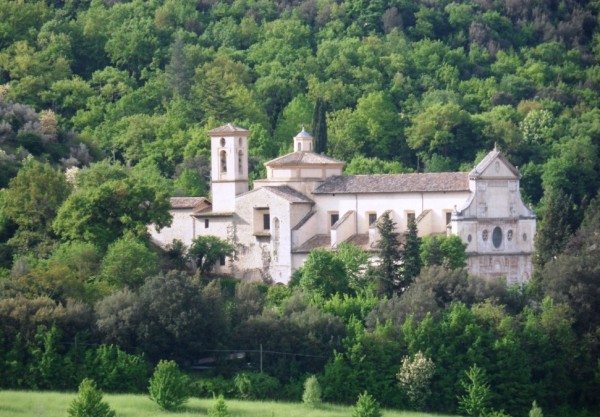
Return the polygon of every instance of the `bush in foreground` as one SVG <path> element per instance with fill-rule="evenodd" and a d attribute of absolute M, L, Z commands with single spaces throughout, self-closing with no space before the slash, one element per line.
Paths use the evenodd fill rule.
<path fill-rule="evenodd" d="M 184 404 L 189 399 L 189 389 L 188 391 L 189 378 L 180 371 L 177 364 L 173 361 L 167 361 L 161 360 L 156 367 L 153 375 L 150 381 L 149 391 L 151 399 L 160 407 L 165 410 L 172 410 Z"/>
<path fill-rule="evenodd" d="M 311 407 L 317 407 L 321 402 L 321 389 L 320 385 L 316 376 L 312 375 L 305 380 L 304 387 L 304 391 L 302 397 L 303 403 Z"/>
<path fill-rule="evenodd" d="M 353 410 L 352 417 L 381 417 L 382 415 L 379 404 L 378 403 L 373 396 L 371 396 L 366 390 L 364 393 L 359 395 L 357 402 Z"/>
<path fill-rule="evenodd" d="M 116 414 L 114 410 L 111 410 L 108 404 L 102 400 L 102 394 L 100 390 L 98 390 L 94 381 L 86 378 L 81 383 L 79 387 L 78 395 L 69 406 L 68 413 L 69 417 L 115 417 Z"/>
<path fill-rule="evenodd" d="M 229 417 L 229 413 L 226 405 L 224 399 L 223 395 L 219 395 L 219 397 L 214 399 L 216 400 L 215 401 L 213 405 L 209 411 L 208 414 L 209 417 Z"/>

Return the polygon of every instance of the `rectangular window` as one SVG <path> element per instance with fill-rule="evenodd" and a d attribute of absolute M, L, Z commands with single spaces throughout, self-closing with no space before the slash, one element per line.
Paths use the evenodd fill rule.
<path fill-rule="evenodd" d="M 331 213 L 330 216 L 330 225 L 333 226 L 339 219 L 339 213 Z"/>
<path fill-rule="evenodd" d="M 270 215 L 268 212 L 267 214 L 263 214 L 263 230 L 270 230 Z"/>
<path fill-rule="evenodd" d="M 407 219 L 407 224 L 411 222 L 412 221 L 414 221 L 416 217 L 414 212 L 408 212 L 406 213 Z"/>
<path fill-rule="evenodd" d="M 205 219 L 204 222 L 204 226 L 205 228 L 209 228 L 209 219 Z"/>
<path fill-rule="evenodd" d="M 376 222 L 377 218 L 377 214 L 375 213 L 368 213 L 368 222 L 369 226 L 373 225 Z"/>
<path fill-rule="evenodd" d="M 220 266 L 224 266 L 225 264 L 225 258 L 224 256 L 220 256 L 219 261 Z"/>
<path fill-rule="evenodd" d="M 448 225 L 452 222 L 451 221 L 452 212 L 447 211 L 446 213 L 445 211 L 446 225 Z"/>

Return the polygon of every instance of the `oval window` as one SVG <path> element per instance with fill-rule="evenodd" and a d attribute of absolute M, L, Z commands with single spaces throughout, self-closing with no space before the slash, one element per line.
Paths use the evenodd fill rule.
<path fill-rule="evenodd" d="M 470 243 L 472 241 L 472 237 L 470 233 L 467 237 L 467 241 Z"/>
<path fill-rule="evenodd" d="M 502 242 L 502 231 L 500 227 L 495 227 L 492 233 L 492 241 L 495 248 L 499 248 Z"/>

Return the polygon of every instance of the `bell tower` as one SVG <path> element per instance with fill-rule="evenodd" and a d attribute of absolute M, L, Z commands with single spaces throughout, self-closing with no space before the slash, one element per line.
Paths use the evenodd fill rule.
<path fill-rule="evenodd" d="M 211 139 L 211 180 L 212 208 L 214 212 L 235 212 L 235 197 L 249 189 L 248 182 L 248 138 L 250 131 L 240 128 L 229 123 L 223 126 L 211 130 L 207 133 Z"/>

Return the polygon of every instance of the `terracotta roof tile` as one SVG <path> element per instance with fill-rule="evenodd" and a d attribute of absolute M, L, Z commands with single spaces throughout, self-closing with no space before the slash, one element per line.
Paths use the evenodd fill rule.
<path fill-rule="evenodd" d="M 244 129 L 233 125 L 230 123 L 227 124 L 208 131 L 209 136 L 217 136 L 223 134 L 230 133 L 245 134 L 243 133 L 250 134 L 249 130 Z"/>
<path fill-rule="evenodd" d="M 188 209 L 201 210 L 211 206 L 210 202 L 207 198 L 203 197 L 174 197 L 170 199 L 171 208 L 176 209 Z"/>
<path fill-rule="evenodd" d="M 367 175 L 345 176 L 334 176 L 329 178 L 314 191 L 314 194 L 347 193 L 394 193 L 427 192 L 469 191 L 469 173 L 463 172 L 452 172 L 450 173 L 434 173 L 400 174 Z"/>

